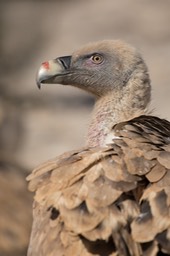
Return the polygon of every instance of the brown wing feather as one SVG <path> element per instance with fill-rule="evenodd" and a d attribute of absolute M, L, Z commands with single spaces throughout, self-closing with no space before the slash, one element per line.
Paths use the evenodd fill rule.
<path fill-rule="evenodd" d="M 28 177 L 30 190 L 36 191 L 34 206 L 34 220 L 28 256 L 39 255 L 81 255 L 85 256 L 94 255 L 129 255 L 133 256 L 144 255 L 156 255 L 160 251 L 163 253 L 170 253 L 170 122 L 154 117 L 142 116 L 117 125 L 113 129 L 113 131 L 119 139 L 113 140 L 113 144 L 103 148 L 86 148 L 68 153 L 49 161 L 35 169 L 32 174 Z"/>

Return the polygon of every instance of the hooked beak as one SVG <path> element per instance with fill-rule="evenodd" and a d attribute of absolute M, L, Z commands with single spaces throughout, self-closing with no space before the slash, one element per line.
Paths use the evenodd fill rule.
<path fill-rule="evenodd" d="M 47 83 L 52 84 L 62 83 L 62 82 L 64 75 L 68 74 L 71 62 L 71 56 L 64 56 L 62 57 L 56 58 L 56 59 L 44 62 L 41 66 L 37 73 L 36 80 L 37 85 L 39 89 L 41 88 L 41 84 Z"/>

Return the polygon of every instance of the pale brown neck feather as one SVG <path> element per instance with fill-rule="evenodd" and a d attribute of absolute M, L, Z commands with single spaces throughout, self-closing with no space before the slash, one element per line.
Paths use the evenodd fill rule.
<path fill-rule="evenodd" d="M 148 112 L 147 108 L 148 102 L 146 102 L 145 107 L 139 103 L 139 106 L 136 101 L 139 99 L 132 98 L 132 94 L 126 95 L 122 96 L 122 92 L 114 92 L 114 94 L 110 94 L 102 97 L 96 100 L 94 108 L 92 114 L 91 120 L 88 131 L 87 137 L 86 144 L 91 147 L 98 146 L 105 146 L 105 141 L 106 137 L 111 130 L 112 127 L 117 123 L 129 120 L 135 117 L 139 116 Z"/>

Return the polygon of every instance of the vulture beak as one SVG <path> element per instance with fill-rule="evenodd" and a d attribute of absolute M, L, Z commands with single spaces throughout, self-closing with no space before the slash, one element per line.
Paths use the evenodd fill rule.
<path fill-rule="evenodd" d="M 53 60 L 47 61 L 43 63 L 42 64 L 37 73 L 36 80 L 37 85 L 39 89 L 41 88 L 41 84 L 47 83 L 52 84 L 62 83 L 62 77 L 67 74 L 69 73 L 70 66 L 71 62 L 71 56 L 62 56 L 64 57 L 60 57 Z"/>

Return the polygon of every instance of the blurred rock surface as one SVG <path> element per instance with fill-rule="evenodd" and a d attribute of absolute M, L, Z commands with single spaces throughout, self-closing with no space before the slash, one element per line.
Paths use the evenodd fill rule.
<path fill-rule="evenodd" d="M 0 159 L 0 205 L 1 203 L 0 212 L 0 256 L 22 256 L 26 255 L 26 254 L 31 227 L 32 213 L 31 207 L 32 203 L 32 196 L 27 190 L 27 186 L 25 178 L 28 173 L 22 168 L 16 164 L 12 163 L 9 159 L 4 160 Z"/>

